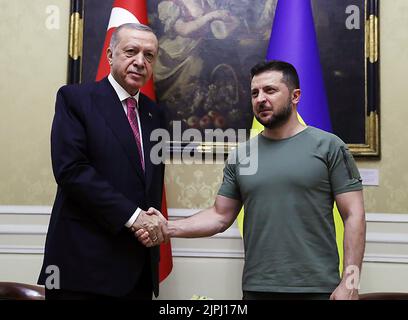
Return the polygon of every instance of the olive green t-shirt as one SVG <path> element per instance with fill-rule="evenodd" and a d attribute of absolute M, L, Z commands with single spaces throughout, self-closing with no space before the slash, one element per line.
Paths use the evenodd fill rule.
<path fill-rule="evenodd" d="M 223 181 L 217 194 L 239 200 L 244 204 L 244 234 L 245 262 L 243 274 L 243 290 L 248 291 L 273 292 L 332 292 L 339 283 L 339 259 L 337 250 L 333 212 L 334 197 L 338 194 L 362 189 L 361 179 L 353 158 L 344 142 L 336 136 L 313 127 L 308 127 L 301 132 L 287 139 L 273 140 L 259 135 L 241 145 L 231 153 L 225 166 Z"/>

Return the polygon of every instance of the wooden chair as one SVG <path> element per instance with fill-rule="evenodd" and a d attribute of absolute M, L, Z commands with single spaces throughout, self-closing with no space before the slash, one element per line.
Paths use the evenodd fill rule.
<path fill-rule="evenodd" d="M 44 288 L 40 286 L 14 282 L 0 282 L 0 300 L 45 300 L 45 292 Z"/>
<path fill-rule="evenodd" d="M 371 292 L 373 293 L 368 293 L 360 294 L 359 297 L 360 300 L 408 300 L 408 293 L 398 292 Z"/>

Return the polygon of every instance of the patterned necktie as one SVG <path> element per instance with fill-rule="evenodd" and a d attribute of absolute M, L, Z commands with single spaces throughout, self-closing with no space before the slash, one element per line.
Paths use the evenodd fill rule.
<path fill-rule="evenodd" d="M 137 108 L 137 103 L 135 99 L 130 97 L 126 99 L 127 111 L 127 117 L 131 126 L 137 145 L 140 159 L 143 170 L 144 171 L 145 169 L 141 139 L 139 128 L 138 120 L 139 114 Z"/>

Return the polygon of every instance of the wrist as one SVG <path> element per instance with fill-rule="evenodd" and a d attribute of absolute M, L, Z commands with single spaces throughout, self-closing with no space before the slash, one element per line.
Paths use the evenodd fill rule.
<path fill-rule="evenodd" d="M 136 230 L 136 231 L 142 228 L 143 220 L 142 222 L 143 218 L 143 217 L 146 213 L 146 211 L 142 210 L 140 210 L 138 215 L 132 226 L 132 228 Z"/>
<path fill-rule="evenodd" d="M 167 228 L 168 236 L 171 237 L 175 237 L 176 235 L 176 227 L 174 223 L 174 221 L 172 221 L 168 220 L 167 223 Z"/>

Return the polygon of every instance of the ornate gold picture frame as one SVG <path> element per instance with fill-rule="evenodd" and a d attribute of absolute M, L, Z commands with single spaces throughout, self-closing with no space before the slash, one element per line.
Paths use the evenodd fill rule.
<path fill-rule="evenodd" d="M 180 121 L 182 131 L 193 128 L 203 131 L 207 128 L 216 128 L 237 130 L 251 128 L 252 116 L 249 98 L 249 71 L 251 66 L 265 57 L 276 4 L 278 0 L 243 0 L 238 2 L 229 0 L 199 0 L 195 1 L 175 0 L 148 0 L 149 23 L 158 36 L 163 63 L 155 71 L 156 94 L 160 103 L 167 105 L 170 110 L 169 126 L 174 121 Z M 326 89 L 334 133 L 347 143 L 354 156 L 379 158 L 380 153 L 379 70 L 379 0 L 311 0 L 312 4 Z M 71 0 L 71 7 L 68 84 L 94 80 L 102 48 L 113 0 Z M 200 16 L 218 10 L 229 11 L 231 15 L 237 18 L 236 25 L 226 23 L 208 24 L 186 36 L 179 33 L 175 25 L 177 20 L 194 21 L 196 11 Z M 171 136 L 171 152 L 178 152 L 188 145 L 193 148 L 192 152 L 211 153 L 227 153 L 236 143 L 219 143 L 209 142 L 192 145 L 189 140 L 177 139 Z M 174 52 L 184 44 L 184 51 Z M 196 2 L 196 9 L 190 5 Z"/>

